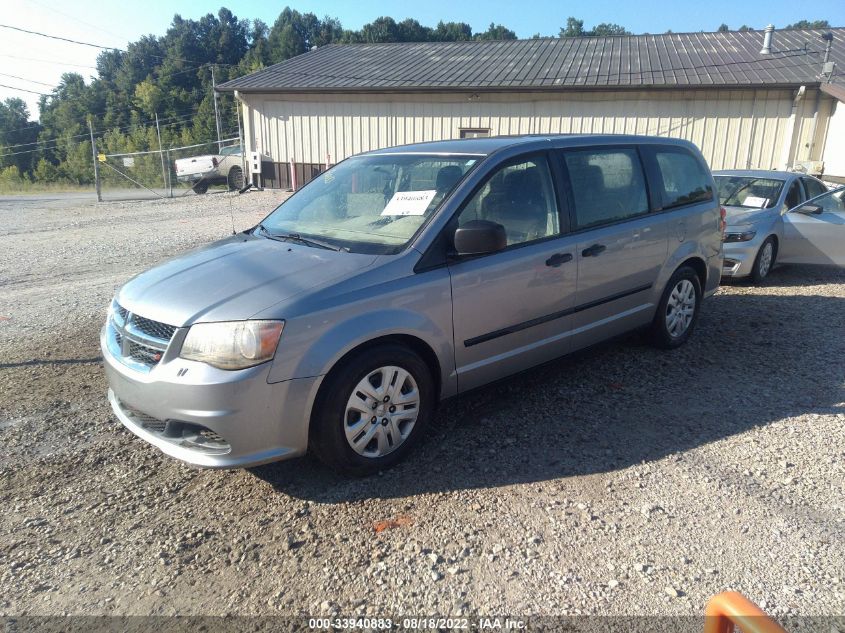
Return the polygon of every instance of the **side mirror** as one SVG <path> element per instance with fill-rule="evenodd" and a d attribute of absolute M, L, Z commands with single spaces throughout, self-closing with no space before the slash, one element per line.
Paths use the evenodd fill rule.
<path fill-rule="evenodd" d="M 806 204 L 797 208 L 796 211 L 800 213 L 818 215 L 822 214 L 824 210 L 821 206 L 813 204 Z"/>
<path fill-rule="evenodd" d="M 507 244 L 507 239 L 504 227 L 500 224 L 486 220 L 472 220 L 459 227 L 456 231 L 454 237 L 454 244 L 458 255 L 479 255 L 499 251 L 505 248 Z"/>

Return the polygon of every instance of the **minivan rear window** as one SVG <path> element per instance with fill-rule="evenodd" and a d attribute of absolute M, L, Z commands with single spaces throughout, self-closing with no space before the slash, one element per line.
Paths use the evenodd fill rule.
<path fill-rule="evenodd" d="M 661 177 L 663 204 L 664 209 L 693 203 L 704 202 L 713 200 L 713 191 L 710 184 L 710 178 L 705 168 L 698 159 L 688 152 L 682 149 L 655 149 L 654 154 L 657 162 Z"/>

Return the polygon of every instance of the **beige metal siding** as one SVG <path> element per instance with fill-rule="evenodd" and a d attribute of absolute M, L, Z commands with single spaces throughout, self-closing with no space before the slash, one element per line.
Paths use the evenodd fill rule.
<path fill-rule="evenodd" d="M 845 183 L 845 103 L 831 99 L 828 108 L 832 110 L 826 135 L 823 154 L 824 160 L 825 176 L 838 182 Z"/>
<path fill-rule="evenodd" d="M 242 95 L 246 119 L 252 123 L 246 137 L 252 149 L 270 156 L 274 162 L 333 163 L 358 152 L 407 143 L 457 138 L 461 128 L 489 128 L 493 135 L 540 133 L 615 133 L 644 134 L 685 138 L 699 145 L 712 168 L 781 168 L 785 141 L 792 161 L 819 158 L 823 148 L 829 108 L 828 99 L 818 100 L 815 91 L 808 90 L 796 106 L 794 120 L 790 120 L 795 92 L 790 90 L 722 90 L 704 91 L 662 91 L 562 92 L 551 97 L 548 93 L 450 94 L 409 94 Z M 813 115 L 819 102 L 818 121 L 813 125 Z"/>

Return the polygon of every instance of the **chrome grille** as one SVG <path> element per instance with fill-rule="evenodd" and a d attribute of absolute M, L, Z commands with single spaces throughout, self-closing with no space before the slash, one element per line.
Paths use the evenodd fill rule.
<path fill-rule="evenodd" d="M 162 351 L 129 340 L 128 348 L 129 346 L 129 357 L 138 362 L 151 366 L 153 366 L 159 362 L 163 354 Z"/>
<path fill-rule="evenodd" d="M 169 341 L 175 332 L 176 327 L 134 315 L 132 321 L 132 325 L 138 330 L 143 333 L 153 337 Z"/>
<path fill-rule="evenodd" d="M 149 319 L 133 313 L 114 301 L 112 306 L 111 317 L 108 324 L 111 336 L 109 347 L 113 354 L 125 364 L 140 371 L 148 371 L 160 362 L 178 327 Z"/>

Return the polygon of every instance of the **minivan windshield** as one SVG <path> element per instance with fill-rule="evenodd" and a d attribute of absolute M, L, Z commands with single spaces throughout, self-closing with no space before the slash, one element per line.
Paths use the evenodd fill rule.
<path fill-rule="evenodd" d="M 351 252 L 378 254 L 389 254 L 399 252 L 433 213 L 458 183 L 480 160 L 477 156 L 400 154 L 382 154 L 349 158 L 316 177 L 282 204 L 262 221 L 261 228 L 270 236 L 297 236 L 303 238 L 313 238 Z"/>
<path fill-rule="evenodd" d="M 776 179 L 746 176 L 726 175 L 715 175 L 714 179 L 718 188 L 720 203 L 726 206 L 730 206 L 761 209 L 762 208 L 775 208 L 784 184 L 784 180 Z"/>

